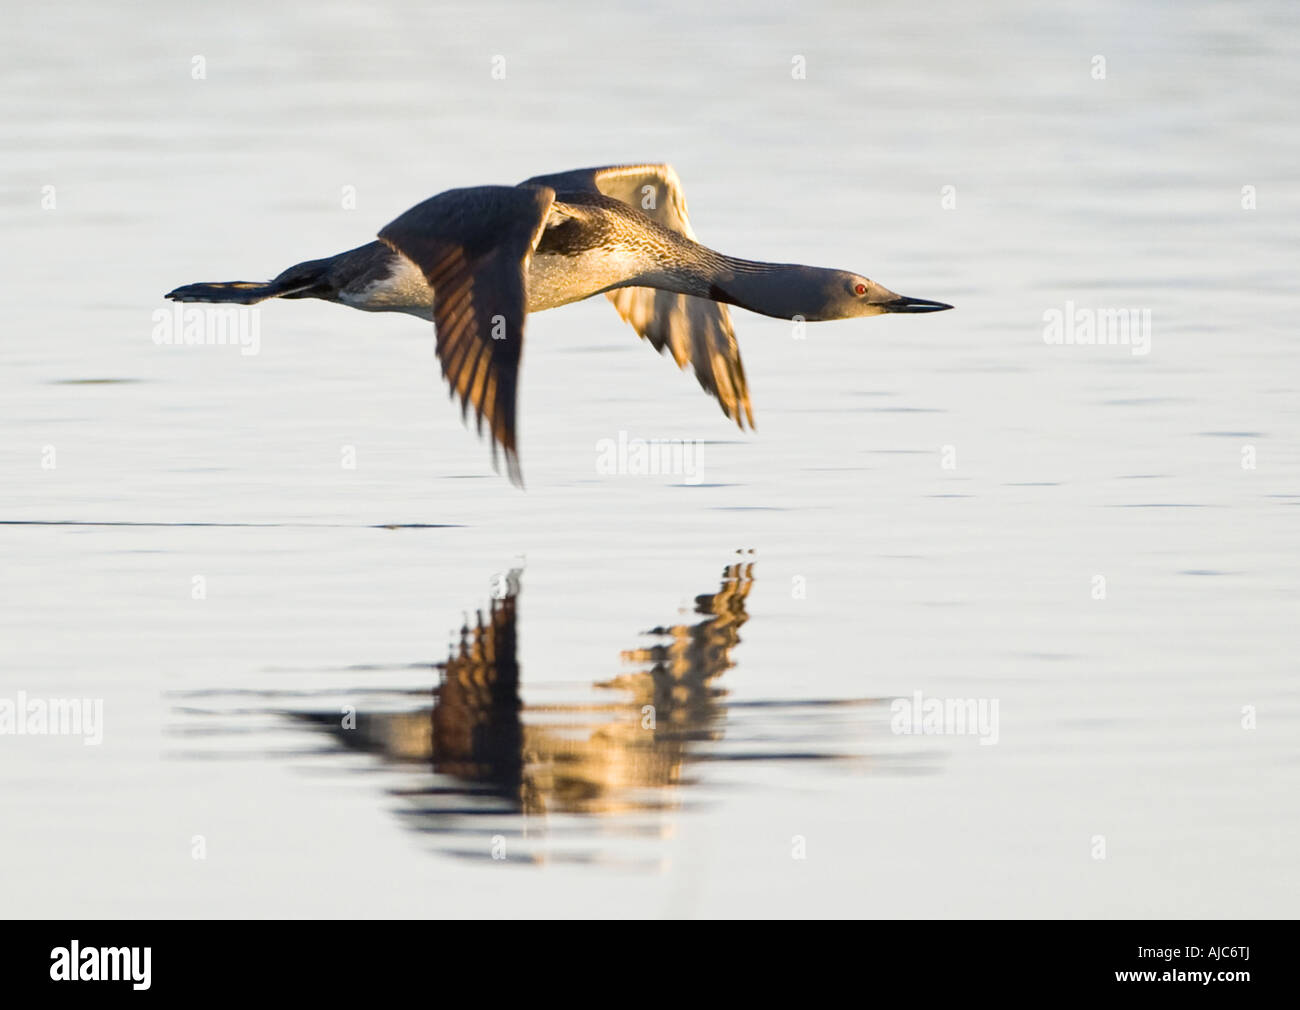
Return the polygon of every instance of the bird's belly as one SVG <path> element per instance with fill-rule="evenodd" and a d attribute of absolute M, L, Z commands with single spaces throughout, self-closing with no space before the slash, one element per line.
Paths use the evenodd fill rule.
<path fill-rule="evenodd" d="M 584 299 L 624 282 L 636 274 L 640 265 L 618 250 L 595 249 L 574 254 L 540 254 L 532 257 L 528 275 L 528 312 L 537 312 Z M 397 253 L 387 275 L 339 290 L 338 301 L 360 310 L 406 312 L 427 320 L 433 319 L 434 290 L 416 264 L 405 256 Z"/>
<path fill-rule="evenodd" d="M 427 320 L 433 320 L 434 290 L 428 283 L 423 273 L 415 263 L 402 254 L 395 254 L 387 276 L 367 278 L 360 283 L 343 288 L 338 294 L 338 300 L 346 305 L 368 311 L 387 311 L 406 312 Z"/>
<path fill-rule="evenodd" d="M 617 250 L 602 249 L 598 248 L 573 254 L 538 254 L 533 256 L 528 273 L 528 312 L 534 312 L 556 307 L 587 298 L 625 282 L 638 272 L 639 265 Z"/>

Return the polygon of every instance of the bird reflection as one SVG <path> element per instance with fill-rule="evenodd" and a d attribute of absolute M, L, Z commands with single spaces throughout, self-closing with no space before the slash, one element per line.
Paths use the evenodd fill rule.
<path fill-rule="evenodd" d="M 352 749 L 359 749 L 391 762 L 427 762 L 435 776 L 432 785 L 394 791 L 418 806 L 408 812 L 417 819 L 441 818 L 419 826 L 427 830 L 446 830 L 448 817 L 472 814 L 611 814 L 659 809 L 671 803 L 661 792 L 680 783 L 692 743 L 721 739 L 725 692 L 716 682 L 734 664 L 731 655 L 747 617 L 745 602 L 753 583 L 753 562 L 727 565 L 717 591 L 695 597 L 694 619 L 645 631 L 650 643 L 622 652 L 622 660 L 634 669 L 594 686 L 610 700 L 588 705 L 523 705 L 515 636 L 521 573 L 510 572 L 486 611 L 465 622 L 441 671 L 431 707 L 405 712 L 357 713 L 354 726 L 333 712 L 298 714 Z"/>
<path fill-rule="evenodd" d="M 516 639 L 522 580 L 518 570 L 497 578 L 492 598 L 459 628 L 445 662 L 345 668 L 348 691 L 319 686 L 320 669 L 305 670 L 314 685 L 306 689 L 225 687 L 179 693 L 178 717 L 203 719 L 177 727 L 193 741 L 207 740 L 229 757 L 322 758 L 330 767 L 380 775 L 398 820 L 446 855 L 528 862 L 558 861 L 651 867 L 660 863 L 663 839 L 680 822 L 676 812 L 718 800 L 718 789 L 753 786 L 754 775 L 706 776 L 699 772 L 704 762 L 829 763 L 855 774 L 867 770 L 928 771 L 934 755 L 889 749 L 884 698 L 732 699 L 722 684 L 748 618 L 746 604 L 754 583 L 754 562 L 746 560 L 726 565 L 716 590 L 695 597 L 693 612 L 642 633 L 640 643 L 621 652 L 624 672 L 595 682 L 531 685 L 524 702 Z M 329 744 L 249 750 L 287 722 Z M 405 687 L 358 684 L 353 678 L 360 672 L 402 671 Z M 347 753 L 365 756 L 362 764 L 346 760 Z M 361 692 L 361 703 L 339 704 Z M 210 747 L 193 753 L 212 757 Z"/>

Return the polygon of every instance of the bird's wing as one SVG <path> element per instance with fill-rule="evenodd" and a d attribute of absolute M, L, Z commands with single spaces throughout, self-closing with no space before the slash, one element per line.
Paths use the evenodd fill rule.
<path fill-rule="evenodd" d="M 527 301 L 527 276 L 529 261 L 545 225 L 555 194 L 551 188 L 541 187 L 480 187 L 447 191 L 408 210 L 378 232 L 381 241 L 416 264 L 434 290 L 434 318 L 438 359 L 453 396 L 460 395 L 463 418 L 473 405 L 480 434 L 486 417 L 492 441 L 494 467 L 500 445 L 511 481 L 522 486 L 516 439 L 516 410 L 519 366 Z"/>
<path fill-rule="evenodd" d="M 743 429 L 746 421 L 753 427 L 753 416 L 745 374 L 728 307 L 713 300 L 642 287 L 626 287 L 606 293 L 625 321 L 662 353 L 667 348 L 682 369 L 690 362 L 702 387 L 717 399 L 725 414 Z M 697 241 L 689 220 L 681 183 L 670 164 L 617 166 L 577 170 L 531 178 L 523 186 L 547 186 L 557 192 L 595 191 L 639 210 L 664 227 Z"/>

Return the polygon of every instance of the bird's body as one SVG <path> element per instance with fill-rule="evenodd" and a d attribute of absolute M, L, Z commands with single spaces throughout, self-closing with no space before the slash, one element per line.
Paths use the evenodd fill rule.
<path fill-rule="evenodd" d="M 577 205 L 554 203 L 539 245 L 530 258 L 527 273 L 527 313 L 559 307 L 640 280 L 651 279 L 658 266 L 648 245 L 618 240 L 614 222 L 608 221 L 611 211 L 601 207 L 596 214 L 581 212 Z M 418 263 L 379 240 L 334 258 L 344 268 L 336 278 L 342 281 L 332 300 L 326 295 L 289 294 L 280 297 L 323 297 L 364 311 L 402 311 L 432 322 L 435 292 Z M 672 250 L 667 245 L 662 252 L 670 256 Z"/>
<path fill-rule="evenodd" d="M 185 285 L 166 296 L 179 301 L 255 303 L 272 297 L 324 299 L 362 310 L 405 312 L 434 322 L 443 373 L 466 412 L 473 405 L 480 428 L 487 419 L 495 449 L 503 447 L 512 480 L 520 482 L 515 432 L 517 373 L 525 315 L 605 293 L 639 334 L 661 351 L 668 349 L 681 367 L 693 364 L 700 383 L 738 425 L 753 424 L 747 386 L 727 307 L 730 303 L 770 316 L 812 321 L 895 312 L 927 312 L 951 307 L 942 303 L 899 296 L 864 277 L 844 271 L 743 260 L 717 253 L 695 241 L 676 173 L 666 164 L 579 170 L 531 179 L 516 187 L 486 186 L 444 192 L 411 209 L 380 231 L 378 240 L 333 257 L 297 264 L 265 284 L 238 282 Z"/>
<path fill-rule="evenodd" d="M 566 305 L 618 287 L 684 285 L 690 277 L 681 269 L 695 243 L 687 243 L 613 200 L 582 202 L 582 194 L 570 194 L 571 204 L 557 199 L 552 203 L 542 235 L 529 260 L 527 272 L 527 313 L 532 313 Z M 402 311 L 432 321 L 435 292 L 420 266 L 403 253 L 379 240 L 334 258 L 360 271 L 339 287 L 336 300 L 353 308 L 371 311 Z M 707 296 L 708 283 L 695 285 L 701 296 Z M 308 295 L 290 294 L 281 297 L 304 297 Z"/>

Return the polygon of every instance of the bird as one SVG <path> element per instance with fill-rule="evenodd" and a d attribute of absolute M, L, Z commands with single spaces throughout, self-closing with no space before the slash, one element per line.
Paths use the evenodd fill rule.
<path fill-rule="evenodd" d="M 767 316 L 802 321 L 834 320 L 891 313 L 930 313 L 953 308 L 947 303 L 899 295 L 855 271 L 763 262 L 727 256 L 701 244 L 691 226 L 680 178 L 668 163 L 589 168 L 535 176 L 515 186 L 487 185 L 447 190 L 412 207 L 382 228 L 374 241 L 337 255 L 293 265 L 268 282 L 200 282 L 177 287 L 164 297 L 177 302 L 255 304 L 270 298 L 316 298 L 362 310 L 409 313 L 434 324 L 437 356 L 452 399 L 459 397 L 463 420 L 472 408 L 479 435 L 487 425 L 494 467 L 500 450 L 511 483 L 523 487 L 517 436 L 517 399 L 525 317 L 604 293 L 627 323 L 662 354 L 667 350 L 682 370 L 691 365 L 701 386 L 742 430 L 754 427 L 749 390 L 728 306 L 736 306 Z"/>

